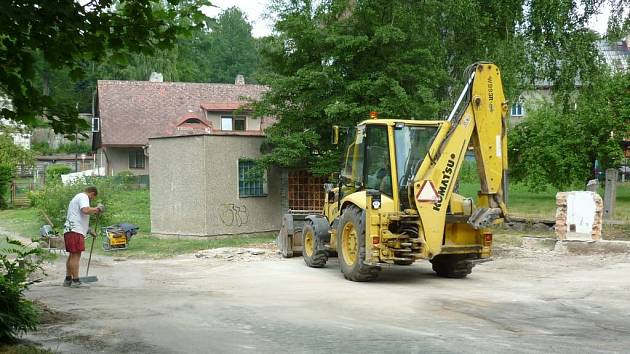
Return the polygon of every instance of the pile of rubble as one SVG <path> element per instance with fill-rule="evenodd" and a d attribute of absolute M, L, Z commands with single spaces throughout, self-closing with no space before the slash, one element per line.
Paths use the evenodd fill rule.
<path fill-rule="evenodd" d="M 195 253 L 195 258 L 206 259 L 208 258 L 213 259 L 229 261 L 238 261 L 247 262 L 257 260 L 262 260 L 275 258 L 279 258 L 277 254 L 277 249 L 272 249 L 276 246 L 271 247 L 271 245 L 260 245 L 260 247 L 254 248 L 225 247 L 205 250 Z"/>

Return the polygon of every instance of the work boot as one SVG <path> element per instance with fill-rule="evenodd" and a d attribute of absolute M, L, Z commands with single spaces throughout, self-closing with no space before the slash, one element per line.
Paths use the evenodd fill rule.
<path fill-rule="evenodd" d="M 88 288 L 91 287 L 87 284 L 80 282 L 82 281 L 77 280 L 73 280 L 71 285 L 70 286 L 70 287 L 75 288 Z"/>
<path fill-rule="evenodd" d="M 70 280 L 64 280 L 63 285 L 65 287 L 70 287 L 72 283 L 72 281 Z"/>

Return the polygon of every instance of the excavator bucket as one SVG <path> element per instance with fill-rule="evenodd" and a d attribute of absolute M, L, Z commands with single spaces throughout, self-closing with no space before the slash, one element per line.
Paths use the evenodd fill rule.
<path fill-rule="evenodd" d="M 303 246 L 302 235 L 302 229 L 305 220 L 306 214 L 296 214 L 288 213 L 283 215 L 283 221 L 277 240 L 277 244 L 284 258 L 290 258 L 301 254 Z"/>

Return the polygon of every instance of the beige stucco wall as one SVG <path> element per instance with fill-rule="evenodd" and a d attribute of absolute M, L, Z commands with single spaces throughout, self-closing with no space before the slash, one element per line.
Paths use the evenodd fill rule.
<path fill-rule="evenodd" d="M 279 229 L 282 215 L 280 191 L 280 173 L 273 168 L 267 172 L 267 195 L 263 197 L 239 197 L 238 182 L 238 160 L 244 158 L 255 158 L 259 156 L 262 137 L 228 136 L 185 137 L 154 139 L 150 140 L 150 153 L 152 160 L 150 171 L 151 187 L 151 220 L 153 233 L 181 235 L 220 235 L 274 231 Z"/>
<path fill-rule="evenodd" d="M 145 156 L 145 169 L 129 169 L 129 152 L 132 148 L 112 147 L 108 147 L 103 150 L 99 148 L 98 154 L 100 159 L 101 150 L 104 152 L 103 165 L 109 175 L 115 175 L 122 171 L 130 171 L 136 175 L 145 175 L 149 174 L 149 156 Z"/>
<path fill-rule="evenodd" d="M 150 153 L 152 157 L 152 163 L 149 170 L 151 183 L 150 190 L 151 212 L 151 232 L 156 233 L 169 234 L 206 235 L 205 215 L 206 203 L 205 195 L 206 177 L 204 171 L 206 162 L 203 137 L 186 137 L 174 139 L 158 139 L 150 141 Z"/>
<path fill-rule="evenodd" d="M 223 115 L 232 115 L 232 112 L 206 112 L 206 119 L 211 122 L 212 126 L 215 130 L 221 130 L 221 121 L 220 117 Z M 249 115 L 245 115 L 246 117 L 246 130 L 261 130 L 261 118 L 253 118 Z"/>

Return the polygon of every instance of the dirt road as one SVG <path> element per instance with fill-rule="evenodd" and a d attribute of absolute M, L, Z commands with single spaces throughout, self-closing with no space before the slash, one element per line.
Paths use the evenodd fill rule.
<path fill-rule="evenodd" d="M 428 262 L 406 267 L 384 268 L 376 282 L 355 283 L 344 280 L 333 258 L 325 269 L 308 269 L 300 258 L 282 259 L 275 255 L 248 256 L 249 261 L 219 257 L 181 256 L 173 259 L 154 261 L 100 259 L 91 267 L 101 280 L 89 289 L 70 289 L 61 286 L 64 257 L 49 269 L 49 278 L 33 287 L 28 296 L 48 305 L 51 310 L 40 330 L 28 337 L 54 350 L 66 353 L 397 353 L 603 353 L 626 352 L 630 346 L 630 256 L 573 256 L 522 250 L 505 254 L 494 261 L 477 266 L 469 278 L 461 280 L 436 278 Z"/>

